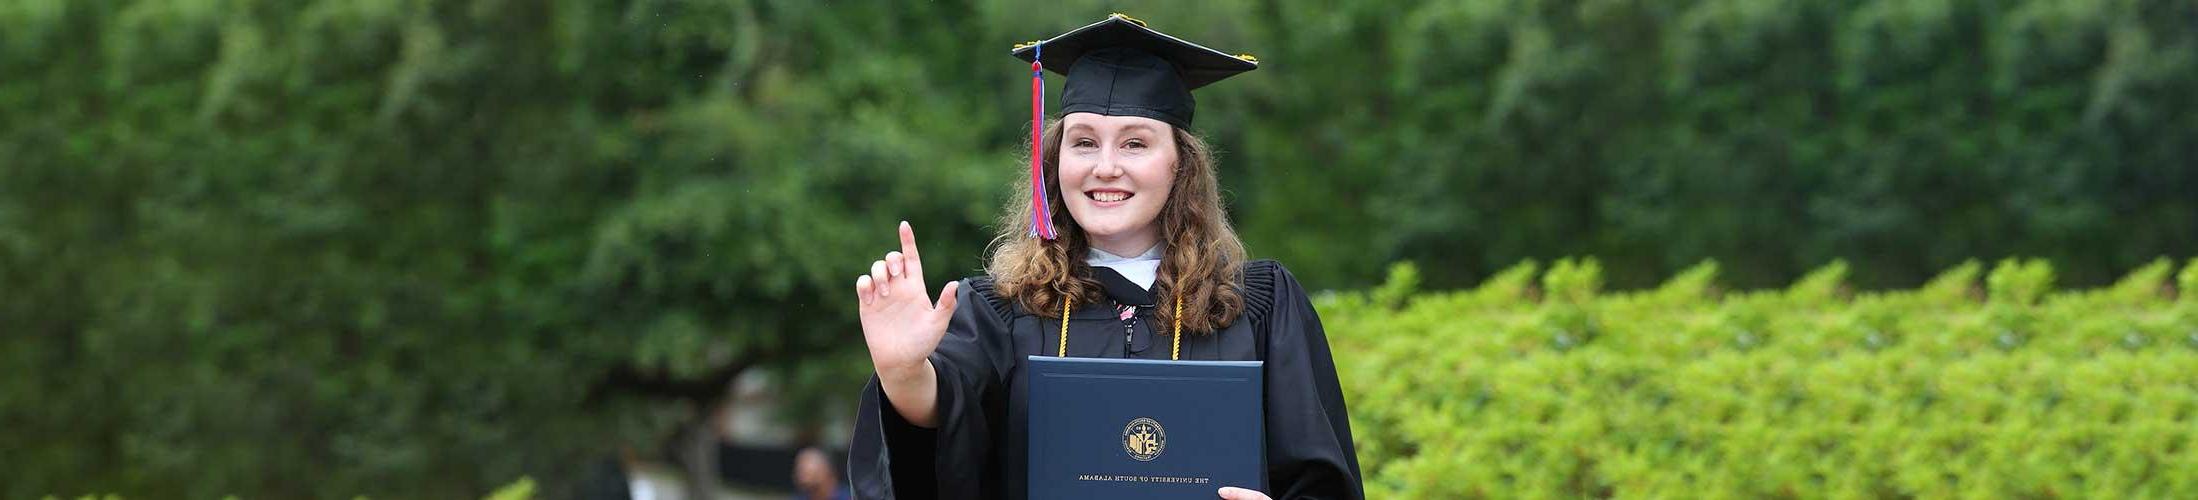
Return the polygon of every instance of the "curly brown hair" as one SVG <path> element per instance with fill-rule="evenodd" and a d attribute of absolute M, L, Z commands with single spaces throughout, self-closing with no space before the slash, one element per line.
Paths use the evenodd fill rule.
<path fill-rule="evenodd" d="M 1172 304 L 1180 291 L 1184 316 L 1181 329 L 1192 335 L 1208 334 L 1226 327 L 1244 311 L 1241 268 L 1247 256 L 1244 246 L 1229 222 L 1220 195 L 1213 152 L 1200 136 L 1172 126 L 1177 152 L 1177 170 L 1169 196 L 1158 215 L 1164 254 L 1153 289 L 1159 304 Z M 1098 303 L 1105 295 L 1086 262 L 1090 241 L 1071 216 L 1053 218 L 1061 236 L 1051 242 L 1029 235 L 1031 183 L 1027 173 L 1018 178 L 1016 193 L 1000 218 L 987 269 L 1000 296 L 1041 317 L 1055 317 L 1064 297 L 1074 296 L 1078 302 Z M 1047 151 L 1042 168 L 1053 214 L 1068 214 L 1059 185 L 1059 155 L 1063 132 L 1061 119 L 1049 120 L 1042 135 Z M 1160 324 L 1174 326 L 1177 320 L 1171 307 L 1156 307 Z"/>

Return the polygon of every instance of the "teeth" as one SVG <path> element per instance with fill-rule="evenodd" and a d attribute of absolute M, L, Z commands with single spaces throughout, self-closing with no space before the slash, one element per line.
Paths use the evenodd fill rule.
<path fill-rule="evenodd" d="M 1128 198 L 1130 194 L 1121 192 L 1113 192 L 1097 192 L 1093 193 L 1092 198 L 1101 202 L 1109 202 L 1120 201 Z"/>

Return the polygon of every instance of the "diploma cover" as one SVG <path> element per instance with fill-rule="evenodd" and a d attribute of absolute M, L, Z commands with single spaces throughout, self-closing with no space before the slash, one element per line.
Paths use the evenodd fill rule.
<path fill-rule="evenodd" d="M 1234 486 L 1265 491 L 1265 463 L 1262 361 L 1169 361 L 1029 356 L 1028 363 L 1028 499 L 1214 498 L 1219 487 Z"/>

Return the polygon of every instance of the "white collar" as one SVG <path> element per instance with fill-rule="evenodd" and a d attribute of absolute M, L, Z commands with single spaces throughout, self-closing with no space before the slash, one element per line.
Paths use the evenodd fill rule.
<path fill-rule="evenodd" d="M 1092 246 L 1086 260 L 1087 265 L 1110 268 L 1149 291 L 1156 280 L 1158 267 L 1162 260 L 1164 245 L 1156 244 L 1145 252 L 1135 257 L 1123 257 L 1105 251 Z"/>

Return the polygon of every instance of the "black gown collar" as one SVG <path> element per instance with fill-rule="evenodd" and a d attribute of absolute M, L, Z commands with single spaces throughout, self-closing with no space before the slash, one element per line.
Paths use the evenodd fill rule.
<path fill-rule="evenodd" d="M 1143 307 L 1149 307 L 1155 304 L 1155 300 L 1151 292 L 1138 285 L 1111 268 L 1100 266 L 1092 266 L 1093 277 L 1101 283 L 1104 293 L 1111 299 L 1121 304 Z"/>

